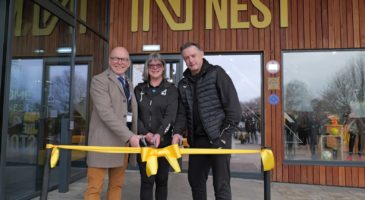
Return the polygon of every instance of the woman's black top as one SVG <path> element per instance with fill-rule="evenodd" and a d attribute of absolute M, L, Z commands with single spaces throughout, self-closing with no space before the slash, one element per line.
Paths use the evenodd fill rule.
<path fill-rule="evenodd" d="M 175 121 L 177 111 L 178 103 L 178 94 L 177 89 L 173 83 L 170 83 L 165 80 L 163 80 L 159 86 L 155 87 L 151 86 L 148 82 L 139 83 L 134 90 L 138 104 L 138 135 L 145 135 L 149 132 L 156 134 L 160 134 L 161 138 L 159 147 L 163 147 L 171 144 L 173 125 Z"/>

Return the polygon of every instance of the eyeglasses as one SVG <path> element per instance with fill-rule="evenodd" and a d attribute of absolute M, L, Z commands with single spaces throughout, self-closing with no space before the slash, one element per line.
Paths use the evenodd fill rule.
<path fill-rule="evenodd" d="M 160 63 L 156 64 L 148 64 L 148 68 L 161 68 L 163 65 Z"/>
<path fill-rule="evenodd" d="M 115 57 L 110 57 L 110 59 L 114 62 L 129 62 L 129 58 L 125 58 Z"/>

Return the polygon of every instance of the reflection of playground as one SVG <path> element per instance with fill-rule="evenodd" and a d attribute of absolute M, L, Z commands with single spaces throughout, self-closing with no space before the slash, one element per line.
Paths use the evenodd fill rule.
<path fill-rule="evenodd" d="M 319 143 L 321 143 L 315 147 L 320 150 L 319 152 L 329 151 L 331 154 L 328 159 L 324 156 L 328 156 L 326 154 L 322 155 L 318 153 L 313 156 L 311 154 L 309 145 L 297 145 L 297 143 L 293 149 L 295 151 L 291 157 L 288 156 L 288 152 L 286 152 L 286 159 L 295 160 L 331 160 L 346 161 L 344 160 L 351 161 L 365 161 L 365 160 L 364 156 L 356 156 L 357 154 L 354 155 L 350 160 L 348 156 L 347 157 L 348 149 L 348 145 L 341 141 L 340 137 L 332 136 L 328 135 L 324 135 L 324 137 L 319 137 L 321 138 Z M 327 137 L 329 137 L 333 138 L 336 142 L 339 148 L 343 148 L 335 152 L 325 144 Z M 357 148 L 356 146 L 354 152 L 358 152 Z M 356 144 L 358 141 L 358 139 L 356 139 Z"/>
<path fill-rule="evenodd" d="M 365 135 L 365 102 L 361 101 L 360 103 L 351 102 L 351 112 L 347 112 L 340 114 L 330 114 L 329 112 L 322 114 L 312 111 L 292 111 L 284 112 L 285 124 L 284 123 L 285 158 L 291 160 L 314 160 L 337 161 L 365 161 L 363 154 L 364 153 Z"/>

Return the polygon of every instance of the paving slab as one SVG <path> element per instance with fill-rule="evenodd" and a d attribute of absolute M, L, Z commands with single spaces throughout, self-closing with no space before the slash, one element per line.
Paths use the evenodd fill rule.
<path fill-rule="evenodd" d="M 280 183 L 273 182 L 271 185 L 271 199 L 274 200 L 365 200 L 365 189 L 359 188 L 324 186 L 300 184 Z M 231 178 L 232 196 L 232 200 L 263 200 L 264 198 L 263 181 L 259 180 L 236 178 Z M 169 189 L 168 200 L 190 200 L 192 199 L 190 187 L 187 178 L 187 174 L 183 173 L 171 173 L 169 177 Z M 71 184 L 69 192 L 65 193 L 59 193 L 57 190 L 49 192 L 48 199 L 53 200 L 82 200 L 84 191 L 86 186 L 86 177 L 76 182 Z M 139 172 L 134 170 L 127 170 L 126 175 L 126 179 L 123 191 L 123 199 L 128 200 L 139 200 L 139 193 L 140 181 Z M 214 193 L 212 183 L 212 177 L 209 177 L 207 185 L 208 195 L 208 200 L 214 200 Z M 105 199 L 105 192 L 103 195 L 103 199 Z"/>

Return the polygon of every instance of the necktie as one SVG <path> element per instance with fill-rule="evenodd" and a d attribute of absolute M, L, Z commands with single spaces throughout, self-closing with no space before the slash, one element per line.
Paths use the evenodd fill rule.
<path fill-rule="evenodd" d="M 125 94 L 129 102 L 130 98 L 130 94 L 128 81 L 126 81 L 123 77 L 119 76 L 118 79 L 121 83 L 123 87 Z"/>
<path fill-rule="evenodd" d="M 121 83 L 123 87 L 124 92 L 127 98 L 127 106 L 128 112 L 132 112 L 131 103 L 131 97 L 129 87 L 128 81 L 126 80 L 121 76 L 119 76 L 118 79 Z M 127 125 L 130 130 L 131 128 L 132 123 L 131 122 L 127 122 Z"/>

